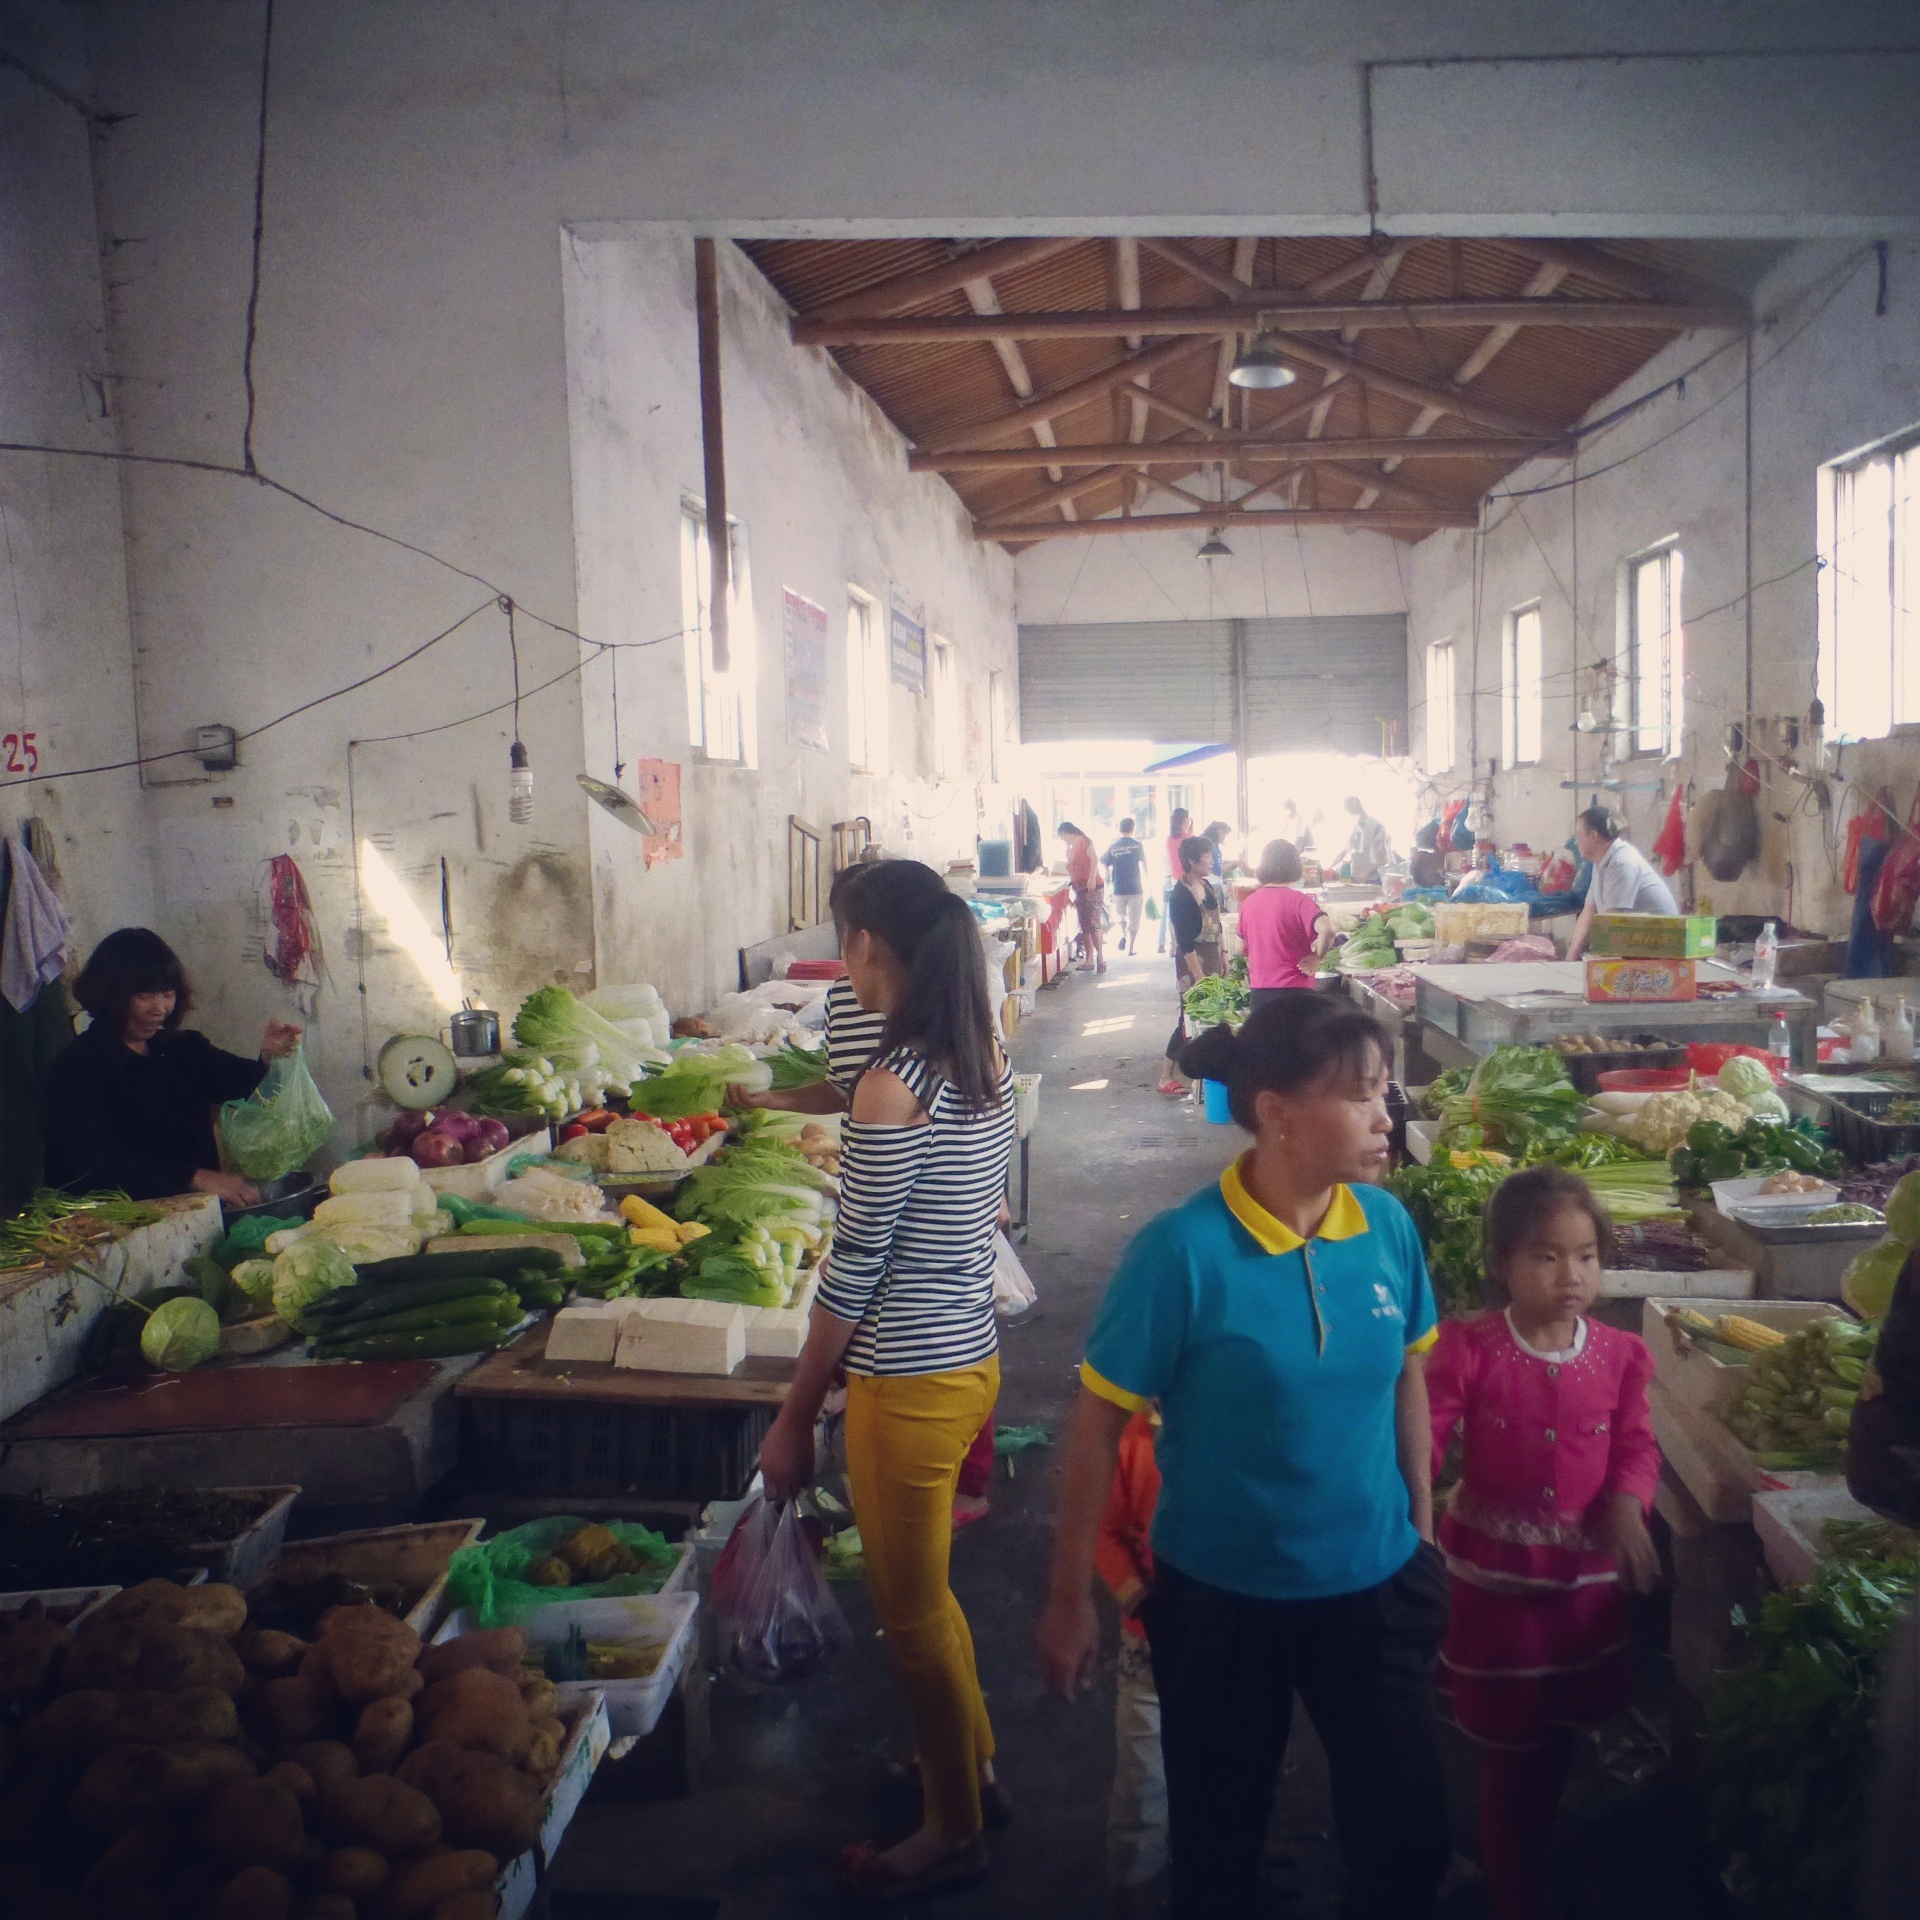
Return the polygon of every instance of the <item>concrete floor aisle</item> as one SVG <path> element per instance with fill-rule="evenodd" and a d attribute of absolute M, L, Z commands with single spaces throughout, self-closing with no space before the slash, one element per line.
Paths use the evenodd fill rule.
<path fill-rule="evenodd" d="M 823 1672 L 785 1688 L 761 1688 L 729 1672 L 714 1678 L 713 1750 L 696 1795 L 629 1805 L 590 1800 L 577 1817 L 552 1873 L 556 1911 L 644 1920 L 806 1920 L 850 1911 L 834 1890 L 832 1863 L 844 1842 L 904 1833 L 914 1814 L 899 1765 L 905 1729 L 862 1587 L 836 1588 L 854 1631 L 854 1645 Z M 1040 1125 L 1032 1144 L 1033 1227 L 1024 1255 L 1040 1295 L 1035 1310 L 1003 1331 L 1001 1425 L 1042 1423 L 1057 1435 L 1074 1393 L 1082 1338 L 1121 1248 L 1142 1223 L 1216 1176 L 1244 1139 L 1154 1091 L 1173 1010 L 1171 963 L 1148 955 L 1114 961 L 1106 976 L 1074 975 L 1044 992 L 1014 1044 L 1017 1069 L 1043 1073 Z M 1069 1707 L 1043 1693 L 1027 1643 L 1045 1577 L 1052 1510 L 1052 1451 L 1021 1454 L 1015 1477 L 996 1471 L 991 1515 L 955 1540 L 952 1583 L 970 1621 L 1016 1819 L 993 1843 L 995 1869 L 987 1883 L 929 1904 L 942 1920 L 1095 1920 L 1106 1911 L 1101 1848 L 1112 1760 L 1112 1654 L 1095 1695 Z M 1636 1792 L 1586 1764 L 1574 1798 L 1594 1841 L 1590 1858 L 1570 1874 L 1573 1914 L 1710 1914 L 1716 1887 L 1659 1863 L 1688 1852 L 1687 1821 L 1670 1795 Z M 1309 1920 L 1335 1912 L 1338 1870 L 1317 1746 L 1298 1723 L 1272 1839 L 1283 1910 Z M 1457 1838 L 1473 1833 L 1473 1763 L 1463 1741 L 1449 1738 L 1450 1797 Z M 1627 1855 L 1639 1860 L 1650 1826 L 1672 1830 L 1628 1886 L 1617 1883 L 1622 1818 L 1636 1831 Z M 1484 1911 L 1476 1876 L 1463 1866 L 1445 1904 L 1448 1920 L 1475 1920 Z M 568 1903 L 569 1891 L 624 1897 Z"/>

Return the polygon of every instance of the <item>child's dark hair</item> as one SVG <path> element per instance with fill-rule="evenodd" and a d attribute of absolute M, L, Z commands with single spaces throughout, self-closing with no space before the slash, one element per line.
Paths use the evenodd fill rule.
<path fill-rule="evenodd" d="M 1541 1220 L 1560 1210 L 1573 1209 L 1583 1212 L 1594 1225 L 1602 1267 L 1612 1262 L 1615 1230 L 1609 1214 L 1583 1179 L 1564 1168 L 1540 1165 L 1509 1176 L 1495 1188 L 1485 1207 L 1483 1261 L 1487 1304 L 1500 1307 L 1508 1304 L 1508 1289 L 1500 1274 Z"/>
<path fill-rule="evenodd" d="M 842 938 L 863 930 L 883 943 L 907 972 L 905 992 L 886 1020 L 882 1047 L 912 1045 L 924 1054 L 971 1108 L 993 1107 L 1000 1100 L 998 1055 L 978 924 L 965 900 L 951 892 L 936 871 L 917 861 L 892 858 L 862 869 L 859 880 L 840 895 L 835 910 Z"/>
<path fill-rule="evenodd" d="M 1391 1056 L 1390 1043 L 1377 1023 L 1347 1003 L 1308 989 L 1290 993 L 1257 1009 L 1237 1032 L 1222 1024 L 1188 1042 L 1181 1051 L 1178 1064 L 1187 1075 L 1226 1085 L 1233 1120 L 1249 1132 L 1257 1131 L 1255 1103 L 1261 1091 L 1296 1092 L 1337 1076 L 1363 1084 L 1371 1082 Z"/>

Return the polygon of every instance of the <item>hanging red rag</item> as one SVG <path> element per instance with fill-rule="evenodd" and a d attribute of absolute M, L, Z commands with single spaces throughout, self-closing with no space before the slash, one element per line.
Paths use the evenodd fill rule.
<path fill-rule="evenodd" d="M 1666 875 L 1671 876 L 1678 872 L 1686 857 L 1686 842 L 1683 806 L 1684 788 L 1677 785 L 1664 823 L 1651 849 Z"/>
<path fill-rule="evenodd" d="M 1891 795 L 1883 788 L 1879 797 L 1851 819 L 1848 823 L 1843 873 L 1843 888 L 1849 896 L 1858 892 L 1861 844 L 1867 839 L 1886 839 L 1891 808 Z"/>
<path fill-rule="evenodd" d="M 303 875 L 293 857 L 279 854 L 270 860 L 269 905 L 275 936 L 264 957 L 268 970 L 291 987 L 318 985 L 319 937 Z"/>

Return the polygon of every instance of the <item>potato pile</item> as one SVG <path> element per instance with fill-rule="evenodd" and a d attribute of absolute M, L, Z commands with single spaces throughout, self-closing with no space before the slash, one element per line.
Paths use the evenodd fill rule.
<path fill-rule="evenodd" d="M 372 1605 L 335 1605 L 320 1618 L 314 1639 L 247 1626 L 245 1597 L 230 1585 L 185 1588 L 154 1579 L 115 1596 L 75 1631 L 41 1618 L 0 1630 L 0 1871 L 9 1913 L 31 1920 L 495 1920 L 500 1867 L 536 1842 L 564 1735 L 551 1682 L 522 1666 L 526 1641 L 518 1628 L 482 1632 L 424 1649 L 414 1629 Z"/>

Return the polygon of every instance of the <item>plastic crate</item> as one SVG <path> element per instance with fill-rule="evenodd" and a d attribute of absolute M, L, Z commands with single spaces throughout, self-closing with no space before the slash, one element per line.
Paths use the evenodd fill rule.
<path fill-rule="evenodd" d="M 1911 1095 L 1891 1091 L 1839 1093 L 1825 1096 L 1828 1103 L 1827 1117 L 1838 1148 L 1859 1164 L 1867 1164 L 1920 1151 L 1920 1123 L 1892 1124 L 1880 1118 L 1896 1100 L 1911 1099 Z"/>
<path fill-rule="evenodd" d="M 1663 1048 L 1613 1049 L 1601 1052 L 1564 1053 L 1557 1056 L 1576 1089 L 1590 1097 L 1600 1091 L 1599 1080 L 1603 1073 L 1624 1070 L 1684 1070 L 1688 1064 L 1687 1049 L 1683 1045 Z"/>
<path fill-rule="evenodd" d="M 553 1400 L 521 1401 L 474 1396 L 463 1399 L 463 1458 L 476 1486 L 497 1492 L 541 1496 L 628 1496 L 640 1499 L 701 1503 L 739 1498 L 757 1469 L 759 1448 L 774 1417 L 774 1407 L 632 1407 Z"/>

